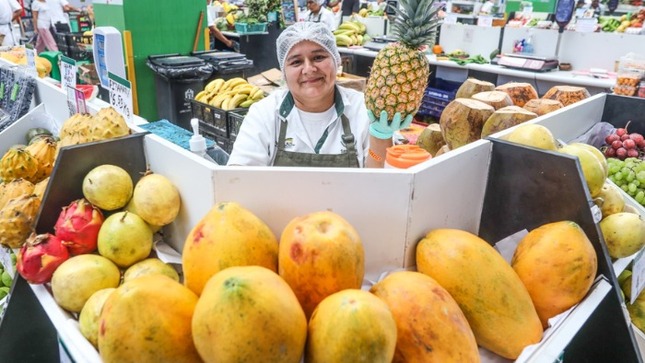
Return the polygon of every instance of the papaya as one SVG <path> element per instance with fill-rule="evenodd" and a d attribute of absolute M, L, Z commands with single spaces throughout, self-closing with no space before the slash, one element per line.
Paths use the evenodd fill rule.
<path fill-rule="evenodd" d="M 308 319 L 318 304 L 326 297 L 336 292 L 346 289 L 357 289 L 361 287 L 364 275 L 364 249 L 360 238 L 357 232 L 351 224 L 338 214 L 328 211 L 320 211 L 297 217 L 291 220 L 284 229 L 280 237 L 279 250 L 279 274 L 287 282 L 298 298 Z"/>
<path fill-rule="evenodd" d="M 203 217 L 191 231 L 187 237 L 183 248 L 182 259 L 184 278 L 184 284 L 199 296 L 205 284 L 214 274 L 228 267 L 236 266 L 257 265 L 265 267 L 277 272 L 278 254 L 278 243 L 277 239 L 269 227 L 259 218 L 251 212 L 237 203 L 231 202 L 220 202 L 213 206 L 211 210 Z"/>
<path fill-rule="evenodd" d="M 192 319 L 192 331 L 194 344 L 203 360 L 207 362 L 299 362 L 304 351 L 307 333 L 307 319 L 294 293 L 285 282 L 275 272 L 260 266 L 238 266 L 228 268 L 219 272 L 212 277 L 205 286 L 197 304 Z"/>
<path fill-rule="evenodd" d="M 513 268 L 527 288 L 543 327 L 547 327 L 548 319 L 562 313 L 581 301 L 590 289 L 596 276 L 597 270 L 597 256 L 592 244 L 580 226 L 572 221 L 559 221 L 545 224 L 529 232 L 519 243 L 514 253 L 511 264 Z"/>
<path fill-rule="evenodd" d="M 543 331 L 541 323 L 529 294 L 516 272 L 490 244 L 472 233 L 456 229 L 436 229 L 431 231 L 417 244 L 416 261 L 418 271 L 430 276 L 449 292 L 464 313 L 479 345 L 505 358 L 516 359 L 526 346 L 537 343 L 541 340 Z"/>
<path fill-rule="evenodd" d="M 109 362 L 202 362 L 193 343 L 191 331 L 191 321 L 198 298 L 196 294 L 178 282 L 164 275 L 155 274 L 143 276 L 124 283 L 111 293 L 104 305 L 100 316 L 98 340 L 99 352 L 103 362 Z"/>
<path fill-rule="evenodd" d="M 429 362 L 479 362 L 480 358 L 475 337 L 466 318 L 456 302 L 445 289 L 429 276 L 418 272 L 408 271 L 399 271 L 391 274 L 371 287 L 370 292 L 385 302 L 393 314 L 397 329 L 397 342 L 393 362 Z"/>
<path fill-rule="evenodd" d="M 355 289 L 347 289 L 331 295 L 322 300 L 315 310 L 309 322 L 305 358 L 306 363 L 338 362 L 342 361 L 353 362 L 391 363 L 397 341 L 397 326 L 390 310 L 386 303 L 367 291 Z"/>

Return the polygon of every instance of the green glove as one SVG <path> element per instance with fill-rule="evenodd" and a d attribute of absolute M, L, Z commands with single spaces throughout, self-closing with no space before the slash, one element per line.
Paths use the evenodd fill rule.
<path fill-rule="evenodd" d="M 375 115 L 368 109 L 368 116 L 371 121 L 369 131 L 371 135 L 379 139 L 388 139 L 392 138 L 394 132 L 408 127 L 412 123 L 413 115 L 409 113 L 402 121 L 401 113 L 397 112 L 393 117 L 392 121 L 390 123 L 388 120 L 386 111 L 381 111 L 380 118 L 376 119 Z"/>

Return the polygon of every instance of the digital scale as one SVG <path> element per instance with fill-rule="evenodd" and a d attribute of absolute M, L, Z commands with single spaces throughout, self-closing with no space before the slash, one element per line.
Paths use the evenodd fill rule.
<path fill-rule="evenodd" d="M 507 53 L 509 54 L 504 54 L 497 59 L 497 64 L 503 66 L 510 68 L 526 70 L 540 72 L 553 70 L 558 68 L 559 62 L 555 57 L 547 57 L 529 54 L 513 53 Z"/>
<path fill-rule="evenodd" d="M 395 42 L 399 40 L 395 37 L 387 35 L 382 35 L 384 36 L 376 36 L 370 41 L 364 44 L 363 47 L 370 50 L 379 51 L 383 48 L 389 43 Z"/>

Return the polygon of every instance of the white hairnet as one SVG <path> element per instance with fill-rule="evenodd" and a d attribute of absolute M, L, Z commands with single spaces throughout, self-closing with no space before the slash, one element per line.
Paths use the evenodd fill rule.
<path fill-rule="evenodd" d="M 317 43 L 330 53 L 334 62 L 336 67 L 340 66 L 341 60 L 340 55 L 337 48 L 334 35 L 325 24 L 313 22 L 297 22 L 285 29 L 278 38 L 276 43 L 277 53 L 280 69 L 284 72 L 284 64 L 285 60 L 293 46 L 300 42 L 308 40 Z"/>
<path fill-rule="evenodd" d="M 318 5 L 323 6 L 326 0 L 312 0 Z"/>

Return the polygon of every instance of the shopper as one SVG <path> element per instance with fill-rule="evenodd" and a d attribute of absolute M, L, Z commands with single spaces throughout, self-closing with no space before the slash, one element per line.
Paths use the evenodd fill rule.
<path fill-rule="evenodd" d="M 309 11 L 305 19 L 310 22 L 319 22 L 325 24 L 331 31 L 335 30 L 338 26 L 337 22 L 334 15 L 332 11 L 323 6 L 326 0 L 307 0 L 307 7 Z"/>
<path fill-rule="evenodd" d="M 207 24 L 211 37 L 211 48 L 214 49 L 222 50 L 239 51 L 239 45 L 235 42 L 229 39 L 216 27 L 215 22 L 214 9 L 211 4 L 211 0 L 207 0 Z"/>
<path fill-rule="evenodd" d="M 1 45 L 4 46 L 11 46 L 19 44 L 14 38 L 13 29 L 12 25 L 14 21 L 19 19 L 22 11 L 22 8 L 19 3 L 15 0 L 0 0 L 0 34 L 4 34 L 4 39 Z"/>
<path fill-rule="evenodd" d="M 350 16 L 359 12 L 360 8 L 360 0 L 342 0 L 341 11 L 341 21 L 343 16 Z M 328 6 L 333 7 L 337 5 L 341 0 L 332 0 L 328 2 Z"/>
<path fill-rule="evenodd" d="M 51 9 L 53 1 L 52 2 L 44 0 L 34 0 L 31 4 L 34 28 L 37 34 L 36 49 L 39 54 L 46 49 L 53 51 L 59 51 L 56 42 L 50 29 L 52 24 Z"/>
<path fill-rule="evenodd" d="M 298 22 L 282 31 L 276 42 L 278 59 L 287 88 L 275 90 L 266 98 L 252 105 L 240 128 L 227 165 L 274 166 L 357 167 L 382 167 L 381 155 L 385 155 L 385 149 L 393 144 L 391 137 L 382 139 L 370 135 L 371 131 L 380 136 L 408 126 L 412 119 L 412 115 L 395 115 L 391 123 L 382 119 L 371 124 L 362 93 L 336 85 L 336 72 L 341 60 L 333 34 L 324 24 L 312 22 Z"/>
<path fill-rule="evenodd" d="M 69 4 L 68 0 L 47 0 L 47 3 L 51 6 L 50 11 L 52 26 L 56 33 L 70 33 L 71 29 L 69 23 L 69 18 L 65 13 L 72 12 L 70 11 L 80 12 L 80 9 L 76 8 Z"/>

